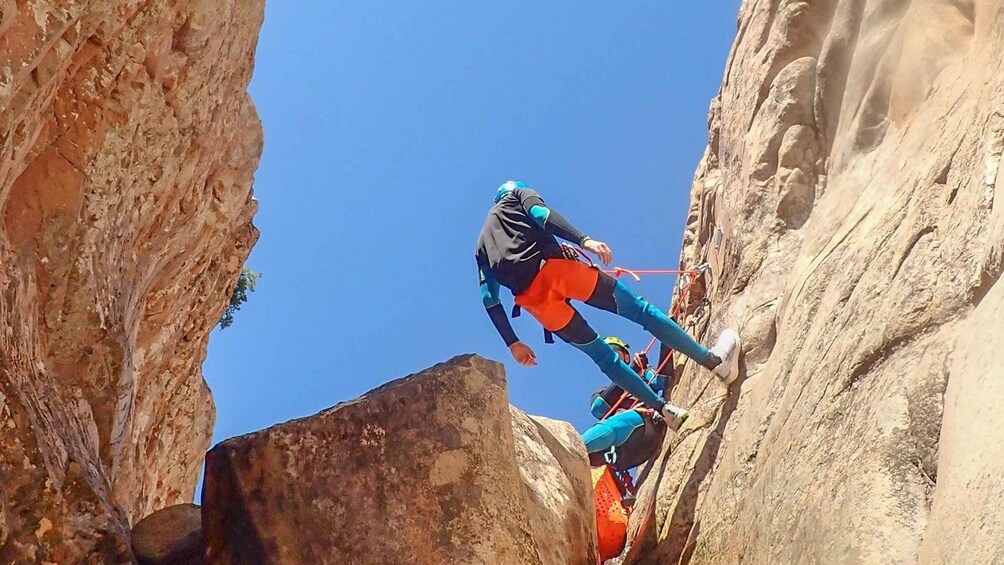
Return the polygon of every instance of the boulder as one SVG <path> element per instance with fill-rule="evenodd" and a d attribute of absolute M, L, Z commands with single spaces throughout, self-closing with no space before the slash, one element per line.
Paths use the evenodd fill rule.
<path fill-rule="evenodd" d="M 570 427 L 509 411 L 503 366 L 475 356 L 462 356 L 412 376 L 393 381 L 361 397 L 311 416 L 223 442 L 208 453 L 203 500 L 204 522 L 211 563 L 362 564 L 580 564 L 594 563 L 595 536 L 585 450 Z"/>
<path fill-rule="evenodd" d="M 531 526 L 543 563 L 565 564 L 596 563 L 591 558 L 597 550 L 593 496 L 588 459 L 580 434 L 569 423 L 525 414 L 515 407 L 510 407 L 517 465 L 519 469 L 529 503 L 527 507 Z"/>
<path fill-rule="evenodd" d="M 201 511 L 199 506 L 192 504 L 179 504 L 158 511 L 146 517 L 136 524 L 132 531 L 132 549 L 139 565 L 203 565 L 204 543 L 202 534 Z"/>

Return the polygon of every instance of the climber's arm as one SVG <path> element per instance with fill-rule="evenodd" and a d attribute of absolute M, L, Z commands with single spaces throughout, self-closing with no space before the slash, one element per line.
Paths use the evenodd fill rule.
<path fill-rule="evenodd" d="M 577 244 L 598 256 L 604 264 L 609 264 L 612 260 L 612 252 L 607 244 L 593 239 L 585 235 L 561 214 L 545 205 L 539 194 L 530 189 L 517 189 L 515 192 L 525 212 L 544 230 L 557 237 Z"/>
<path fill-rule="evenodd" d="M 518 189 L 517 195 L 524 210 L 541 228 L 555 236 L 581 246 L 588 237 L 579 230 L 558 212 L 546 206 L 539 194 L 530 189 Z"/>
<path fill-rule="evenodd" d="M 508 347 L 519 341 L 513 329 L 499 298 L 500 284 L 489 268 L 479 267 L 479 277 L 482 301 L 488 315 L 499 334 L 503 339 Z"/>

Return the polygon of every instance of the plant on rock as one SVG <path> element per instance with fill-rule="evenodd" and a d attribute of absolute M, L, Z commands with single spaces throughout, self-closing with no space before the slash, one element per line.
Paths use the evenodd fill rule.
<path fill-rule="evenodd" d="M 244 266 L 234 288 L 228 305 L 219 323 L 219 328 L 224 329 L 233 324 L 234 320 L 234 315 L 248 299 L 248 293 L 254 292 L 256 286 L 263 274 L 254 271 L 248 267 Z"/>

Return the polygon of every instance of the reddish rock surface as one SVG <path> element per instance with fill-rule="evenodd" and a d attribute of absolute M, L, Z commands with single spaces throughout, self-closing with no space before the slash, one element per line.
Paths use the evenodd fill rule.
<path fill-rule="evenodd" d="M 211 563 L 343 564 L 430 563 L 525 565 L 595 564 L 595 528 L 585 448 L 569 424 L 531 418 L 509 407 L 502 365 L 473 356 L 462 356 L 412 376 L 392 382 L 363 396 L 312 416 L 222 442 L 208 454 L 203 509 Z"/>
<path fill-rule="evenodd" d="M 130 561 L 129 525 L 158 508 L 191 499 L 214 419 L 213 402 L 200 370 L 210 331 L 220 316 L 243 261 L 257 237 L 251 186 L 262 144 L 261 127 L 246 91 L 263 10 L 262 0 L 33 0 L 0 2 L 0 361 L 0 560 L 5 563 L 114 563 Z"/>
<path fill-rule="evenodd" d="M 179 504 L 162 509 L 148 516 L 136 524 L 132 530 L 131 541 L 133 552 L 140 565 L 203 565 L 205 549 L 200 507 L 193 504 Z"/>
<path fill-rule="evenodd" d="M 696 175 L 682 260 L 689 267 L 709 260 L 715 268 L 709 285 L 711 305 L 686 320 L 705 341 L 725 327 L 738 327 L 745 338 L 745 379 L 728 395 L 700 371 L 686 366 L 673 403 L 693 407 L 694 416 L 648 473 L 632 528 L 643 529 L 638 561 L 646 563 L 987 563 L 1003 561 L 1004 457 L 1001 453 L 1001 274 L 1004 269 L 1004 212 L 1000 164 L 1004 141 L 1004 4 L 996 0 L 818 0 L 745 0 L 738 17 L 738 33 L 720 91 L 711 106 L 709 145 Z"/>

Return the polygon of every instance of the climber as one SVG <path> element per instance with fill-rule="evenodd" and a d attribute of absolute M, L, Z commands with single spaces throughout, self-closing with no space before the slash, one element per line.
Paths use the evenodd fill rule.
<path fill-rule="evenodd" d="M 656 374 L 648 365 L 647 353 L 641 352 L 632 358 L 628 344 L 617 337 L 608 337 L 603 340 L 610 346 L 622 361 L 628 364 L 631 369 L 641 376 L 644 382 L 658 394 L 666 392 L 671 378 L 669 374 Z M 594 393 L 590 411 L 597 419 L 601 420 L 610 415 L 612 410 L 619 412 L 625 408 L 626 401 L 634 400 L 620 387 L 615 384 L 611 384 Z M 671 367 L 671 361 L 660 362 L 660 367 Z M 672 355 L 672 351 L 668 350 L 665 354 Z"/>
<path fill-rule="evenodd" d="M 548 207 L 536 192 L 520 181 L 507 181 L 497 188 L 494 206 L 490 209 L 479 237 L 475 253 L 483 303 L 492 322 L 517 362 L 525 366 L 536 365 L 535 351 L 518 339 L 499 300 L 500 286 L 505 286 L 514 294 L 516 305 L 532 314 L 545 328 L 590 357 L 608 378 L 663 416 L 675 431 L 689 415 L 686 410 L 669 404 L 655 393 L 596 333 L 569 302 L 573 299 L 619 315 L 640 325 L 667 346 L 683 354 L 709 369 L 725 384 L 731 384 L 738 377 L 739 335 L 733 330 L 725 330 L 710 351 L 698 343 L 664 313 L 629 290 L 625 285 L 599 269 L 565 257 L 556 237 L 569 241 L 598 256 L 604 265 L 612 262 L 612 252 L 607 244 L 584 235 L 559 213 Z"/>
<path fill-rule="evenodd" d="M 611 411 L 623 395 L 623 389 L 612 383 L 594 394 L 591 411 L 596 418 L 602 420 L 588 429 L 582 436 L 592 466 L 610 465 L 619 472 L 625 472 L 646 462 L 656 455 L 664 437 L 666 429 L 666 422 L 652 410 L 640 407 L 629 409 L 625 406 L 610 416 Z M 657 375 L 647 367 L 647 361 L 644 355 L 639 355 L 635 360 L 631 359 L 629 347 L 625 342 L 614 336 L 603 339 L 616 353 L 621 361 L 642 373 L 644 382 L 656 395 L 663 395 L 669 382 L 669 375 Z"/>

